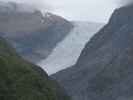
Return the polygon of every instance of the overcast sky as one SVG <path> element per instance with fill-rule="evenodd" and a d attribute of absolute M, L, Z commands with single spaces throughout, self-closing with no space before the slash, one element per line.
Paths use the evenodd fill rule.
<path fill-rule="evenodd" d="M 70 20 L 80 20 L 87 21 L 85 20 L 89 21 L 102 22 L 107 22 L 108 19 L 116 6 L 116 0 L 7 0 L 9 1 L 13 1 L 24 2 L 32 4 L 35 6 L 36 6 L 42 9 L 47 8 L 53 12 L 66 18 Z M 0 1 L 4 1 L 6 0 L 2 0 Z"/>

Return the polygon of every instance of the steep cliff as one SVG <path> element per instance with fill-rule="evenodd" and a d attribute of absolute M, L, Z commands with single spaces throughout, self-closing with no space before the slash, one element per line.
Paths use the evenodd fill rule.
<path fill-rule="evenodd" d="M 133 5 L 123 7 L 116 10 L 115 11 L 112 16 L 108 24 L 103 27 L 86 45 L 79 58 L 77 64 L 70 68 L 53 75 L 67 90 L 69 94 L 73 97 L 73 100 L 132 100 L 133 98 L 133 94 L 132 90 L 133 86 L 133 12 L 132 14 L 133 9 Z"/>

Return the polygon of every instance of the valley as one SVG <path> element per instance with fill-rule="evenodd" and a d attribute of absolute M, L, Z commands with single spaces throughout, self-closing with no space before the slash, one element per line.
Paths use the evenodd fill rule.
<path fill-rule="evenodd" d="M 78 22 L 74 21 L 76 22 L 72 22 L 74 27 L 71 31 L 68 36 L 66 36 L 64 40 L 63 40 L 59 43 L 57 45 L 53 50 L 53 52 L 49 55 L 47 59 L 45 59 L 38 63 L 38 65 L 42 67 L 43 69 L 47 71 L 48 74 L 53 74 L 59 71 L 67 68 L 70 67 L 75 64 L 80 55 L 81 52 L 85 45 L 92 36 L 102 27 L 103 27 L 104 24 L 100 23 L 88 22 L 84 22 L 76 21 Z"/>

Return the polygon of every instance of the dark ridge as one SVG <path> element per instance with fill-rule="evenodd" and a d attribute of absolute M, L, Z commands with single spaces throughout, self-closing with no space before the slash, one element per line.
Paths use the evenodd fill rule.
<path fill-rule="evenodd" d="M 0 100 L 70 100 L 69 95 L 68 97 L 64 90 L 59 86 L 57 82 L 48 77 L 48 75 L 39 67 L 30 63 L 29 63 L 21 58 L 22 57 L 18 56 L 14 49 L 13 49 L 6 43 L 4 39 L 0 38 Z"/>
<path fill-rule="evenodd" d="M 76 65 L 72 66 L 72 67 L 57 73 L 51 77 L 53 77 L 59 81 L 61 85 L 65 87 L 68 93 L 72 96 L 73 100 L 132 100 L 133 98 L 133 90 L 132 92 L 133 84 L 133 12 L 132 14 L 133 9 L 133 5 L 128 6 L 117 9 L 113 14 L 108 24 L 103 27 L 86 45 L 82 52 Z"/>

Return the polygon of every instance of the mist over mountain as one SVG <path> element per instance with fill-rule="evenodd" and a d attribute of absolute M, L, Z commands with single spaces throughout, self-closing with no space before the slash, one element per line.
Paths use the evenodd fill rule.
<path fill-rule="evenodd" d="M 46 58 L 52 51 L 53 49 L 56 45 L 59 42 L 70 32 L 73 27 L 72 23 L 61 17 L 50 13 L 48 12 L 44 14 L 43 14 L 37 9 L 35 9 L 31 7 L 28 5 L 23 4 L 19 4 L 12 2 L 5 3 L 5 2 L 0 4 L 0 32 L 3 34 L 0 34 L 2 36 L 8 40 L 13 46 L 17 51 L 20 54 L 26 59 L 34 63 Z"/>
<path fill-rule="evenodd" d="M 14 2 L 0 2 L 0 71 L 0 100 L 71 100 L 71 96 L 73 100 L 133 100 L 133 29 L 133 0 L 115 1 L 119 3 L 118 8 L 114 12 L 111 17 L 108 23 L 103 27 L 103 24 L 99 23 L 81 22 L 77 21 L 77 22 L 67 20 L 60 16 L 56 15 L 57 13 L 64 16 L 69 19 L 91 20 L 100 21 L 106 22 L 110 14 L 115 7 L 113 0 L 102 0 L 98 1 L 94 0 L 86 0 L 82 1 L 70 0 L 57 0 L 51 2 L 50 5 L 57 8 L 52 11 L 56 13 L 56 14 L 49 12 L 52 8 L 47 4 L 46 0 L 8 0 L 11 1 L 16 1 Z M 29 63 L 30 62 L 36 63 L 42 67 L 42 68 L 33 64 Z M 49 75 L 52 74 L 50 78 L 46 73 L 47 71 Z M 16 49 L 17 53 L 13 50 Z M 101 29 L 99 28 L 104 27 Z"/>
<path fill-rule="evenodd" d="M 87 21 L 103 23 L 107 23 L 107 20 L 108 22 L 110 16 L 115 8 L 117 7 L 117 2 L 120 0 L 53 0 L 55 1 L 49 0 L 0 0 L 1 1 L 7 2 L 8 1 L 14 1 L 14 2 L 30 4 L 32 7 L 37 8 L 43 12 L 44 11 L 48 11 L 63 17 L 66 19 L 73 21 L 77 20 L 80 21 Z"/>
<path fill-rule="evenodd" d="M 133 30 L 133 0 L 98 0 L 56 0 L 52 1 L 46 0 L 0 0 L 0 100 L 133 100 Z M 118 2 L 117 9 L 113 13 L 108 23 L 103 27 L 104 23 L 97 23 L 100 22 L 106 22 L 115 7 L 116 2 Z M 81 21 L 68 21 L 77 19 Z M 87 20 L 92 20 L 91 21 L 85 21 Z M 70 20 L 64 19 L 66 18 Z M 37 65 L 31 64 L 33 63 Z"/>
<path fill-rule="evenodd" d="M 49 54 L 56 44 L 57 43 L 63 39 L 69 32 L 72 28 L 73 26 L 70 22 L 59 16 L 49 13 L 45 13 L 45 15 L 44 15 L 37 9 L 32 8 L 28 5 L 23 4 L 19 4 L 12 2 L 4 3 L 6 2 L 0 2 L 0 100 L 70 100 L 70 98 L 67 94 L 63 87 L 62 87 L 54 80 L 48 76 L 46 72 L 42 69 L 40 67 L 28 62 L 28 61 L 34 62 L 42 58 L 45 58 Z M 16 49 L 19 54 L 29 61 L 23 59 L 18 55 L 14 49 Z M 39 50 L 41 49 L 39 48 L 44 49 L 42 54 L 40 54 Z M 49 50 L 47 52 L 47 54 L 45 50 Z"/>
<path fill-rule="evenodd" d="M 22 8 L 26 10 L 24 11 L 28 10 L 26 11 L 33 9 L 37 9 L 41 11 L 51 11 L 54 9 L 45 1 L 47 0 L 5 0 L 7 1 L 3 0 L 0 0 L 1 3 L 0 4 L 2 4 L 3 6 L 3 4 L 7 6 L 7 2 L 8 4 L 12 4 L 15 3 L 13 4 L 17 3 L 17 7 L 22 9 Z"/>
<path fill-rule="evenodd" d="M 119 2 L 121 6 L 125 6 L 132 5 L 133 4 L 133 0 L 119 0 Z"/>
<path fill-rule="evenodd" d="M 133 46 L 133 15 L 132 10 L 133 12 L 133 5 L 128 5 L 115 10 L 108 24 L 106 25 L 87 43 L 80 56 L 76 64 L 73 66 L 65 70 L 59 72 L 52 76 L 53 77 L 59 81 L 61 85 L 65 87 L 65 88 L 71 97 L 72 96 L 73 100 L 132 100 L 133 98 L 133 94 L 132 90 L 133 86 Z"/>
<path fill-rule="evenodd" d="M 37 9 L 30 5 L 22 3 L 10 2 L 4 2 L 0 1 L 0 9 L 1 7 L 0 11 L 3 12 L 16 12 L 14 11 L 19 12 L 34 12 L 36 9 L 37 11 Z"/>

